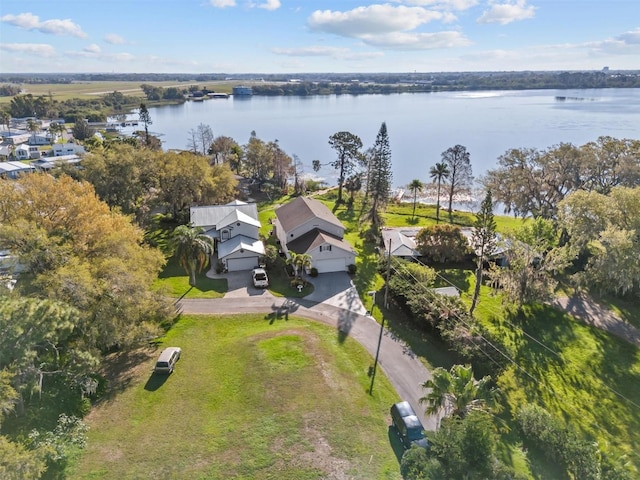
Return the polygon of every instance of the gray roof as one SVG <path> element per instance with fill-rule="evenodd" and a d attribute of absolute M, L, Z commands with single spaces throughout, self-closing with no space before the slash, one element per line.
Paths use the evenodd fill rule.
<path fill-rule="evenodd" d="M 412 256 L 420 256 L 420 253 L 416 249 L 416 245 L 413 237 L 405 235 L 401 229 L 389 228 L 382 229 L 382 238 L 383 238 L 385 254 L 389 254 L 389 243 L 391 240 L 391 256 L 401 256 L 405 257 Z"/>
<path fill-rule="evenodd" d="M 354 252 L 354 250 L 348 242 L 338 237 L 322 231 L 316 228 L 293 240 L 287 243 L 287 249 L 299 253 L 306 253 L 321 245 L 328 243 L 348 252 Z"/>
<path fill-rule="evenodd" d="M 344 225 L 339 221 L 326 205 L 319 201 L 311 198 L 300 196 L 276 209 L 276 215 L 285 232 L 288 232 L 303 224 L 314 219 L 318 218 L 322 219 L 343 229 L 345 229 Z"/>
<path fill-rule="evenodd" d="M 265 255 L 265 249 L 262 241 L 240 235 L 218 244 L 218 257 L 221 259 L 241 250 L 251 252 L 260 255 Z"/>
<path fill-rule="evenodd" d="M 431 291 L 437 294 L 445 296 L 454 297 L 459 297 L 460 293 L 458 289 L 454 286 L 451 286 L 447 287 L 443 287 L 435 288 L 431 289 Z"/>
<path fill-rule="evenodd" d="M 216 227 L 218 224 L 235 211 L 239 211 L 255 220 L 258 220 L 257 204 L 253 203 L 246 203 L 234 201 L 228 204 L 223 205 L 191 207 L 190 212 L 190 221 L 194 226 L 209 227 Z"/>

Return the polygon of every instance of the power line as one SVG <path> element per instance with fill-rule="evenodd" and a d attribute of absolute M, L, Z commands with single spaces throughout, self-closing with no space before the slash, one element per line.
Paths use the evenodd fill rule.
<path fill-rule="evenodd" d="M 531 335 L 526 332 L 520 327 L 505 319 L 504 319 L 509 325 L 518 330 L 524 335 L 557 357 L 564 362 L 574 364 L 572 361 L 565 359 L 562 355 Z M 484 336 L 480 334 L 479 336 L 497 352 L 534 381 L 538 380 L 515 360 L 497 347 Z M 640 405 L 635 402 L 617 390 L 605 383 L 602 379 L 587 371 L 587 373 L 598 379 L 603 386 L 615 395 L 640 409 Z M 429 295 L 429 299 L 433 302 L 437 302 L 437 295 L 421 284 L 419 280 L 407 268 L 403 266 L 406 273 L 414 280 L 416 285 L 422 286 L 425 294 Z M 460 288 L 437 272 L 435 272 L 436 276 L 455 288 L 459 291 L 466 293 Z M 468 328 L 472 326 L 460 317 L 457 312 L 453 312 L 455 317 Z M 486 354 L 478 345 L 474 343 L 480 350 L 480 351 L 497 364 L 495 360 Z M 555 391 L 547 385 L 546 387 L 552 394 L 556 395 Z M 398 268 L 394 268 L 394 272 L 398 272 Z M 442 303 L 440 303 L 439 307 L 442 307 Z M 594 396 L 594 391 L 590 393 Z M 492 313 L 497 314 L 494 310 Z M 422 262 L 419 263 L 424 266 Z M 401 267 L 402 265 L 398 262 Z"/>

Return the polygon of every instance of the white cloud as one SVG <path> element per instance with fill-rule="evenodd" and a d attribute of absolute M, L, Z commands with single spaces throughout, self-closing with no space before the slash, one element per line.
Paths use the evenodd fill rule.
<path fill-rule="evenodd" d="M 121 36 L 117 34 L 111 33 L 104 35 L 104 41 L 110 44 L 119 45 L 124 44 L 126 43 L 125 39 Z"/>
<path fill-rule="evenodd" d="M 334 56 L 338 54 L 343 54 L 348 52 L 348 49 L 344 48 L 321 46 L 309 46 L 311 47 L 289 48 L 272 48 L 271 51 L 276 54 L 295 57 L 316 56 Z"/>
<path fill-rule="evenodd" d="M 263 3 L 253 5 L 263 9 L 270 10 L 270 11 L 275 10 L 281 7 L 281 3 L 280 0 L 267 0 Z"/>
<path fill-rule="evenodd" d="M 638 29 L 621 34 L 614 38 L 601 41 L 591 42 L 584 45 L 585 47 L 589 48 L 590 52 L 595 55 L 600 54 L 627 55 L 640 54 L 640 27 Z"/>
<path fill-rule="evenodd" d="M 55 50 L 51 45 L 45 44 L 10 43 L 12 44 L 2 43 L 0 46 L 0 50 L 27 55 L 32 55 L 40 57 L 52 57 L 56 56 Z"/>
<path fill-rule="evenodd" d="M 98 53 L 102 50 L 101 49 L 97 44 L 91 44 L 83 48 L 83 51 L 93 53 Z"/>
<path fill-rule="evenodd" d="M 640 28 L 637 28 L 636 30 L 624 33 L 619 36 L 618 39 L 628 45 L 640 45 Z"/>
<path fill-rule="evenodd" d="M 236 4 L 235 0 L 209 0 L 209 4 L 214 7 L 217 8 L 221 8 L 232 7 L 236 6 Z"/>
<path fill-rule="evenodd" d="M 308 21 L 309 27 L 315 31 L 325 32 L 347 37 L 360 38 L 364 35 L 375 35 L 403 31 L 410 31 L 425 23 L 443 18 L 443 13 L 431 11 L 418 7 L 393 6 L 389 4 L 379 5 L 374 4 L 366 7 L 359 7 L 346 12 L 342 12 L 327 10 L 313 12 Z"/>
<path fill-rule="evenodd" d="M 515 21 L 523 20 L 533 18 L 535 14 L 536 7 L 532 6 L 526 4 L 526 0 L 517 0 L 514 2 L 502 3 L 498 3 L 494 1 L 490 1 L 490 6 L 489 10 L 485 10 L 478 20 L 478 23 L 498 23 L 502 25 L 505 25 Z"/>
<path fill-rule="evenodd" d="M 44 21 L 40 21 L 39 17 L 30 13 L 23 13 L 16 15 L 9 14 L 0 17 L 0 21 L 10 24 L 23 29 L 40 31 L 41 33 L 57 35 L 69 35 L 81 38 L 86 38 L 87 34 L 82 31 L 81 27 L 69 19 L 53 19 Z"/>
<path fill-rule="evenodd" d="M 110 53 L 102 52 L 98 47 L 98 51 L 85 48 L 83 51 L 71 51 L 65 52 L 65 55 L 72 58 L 78 58 L 91 59 L 99 61 L 103 61 L 112 64 L 119 62 L 131 62 L 136 60 L 135 56 L 129 53 L 124 52 L 118 53 Z"/>
<path fill-rule="evenodd" d="M 421 50 L 438 49 L 468 46 L 472 44 L 466 37 L 459 32 L 455 31 L 446 31 L 448 32 L 425 33 L 395 32 L 382 35 L 361 36 L 362 41 L 369 45 L 388 49 L 403 50 Z"/>
<path fill-rule="evenodd" d="M 446 10 L 466 10 L 478 4 L 478 0 L 394 0 L 398 3 L 427 7 L 425 6 Z"/>

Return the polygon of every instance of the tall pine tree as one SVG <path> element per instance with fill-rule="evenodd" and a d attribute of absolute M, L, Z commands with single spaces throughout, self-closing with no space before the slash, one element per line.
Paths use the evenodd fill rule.
<path fill-rule="evenodd" d="M 472 315 L 476 307 L 483 278 L 483 265 L 495 248 L 497 242 L 496 229 L 496 224 L 493 213 L 493 204 L 491 190 L 488 190 L 481 204 L 480 210 L 476 215 L 472 237 L 472 245 L 476 254 L 476 283 L 469 314 Z"/>
<path fill-rule="evenodd" d="M 381 213 L 386 207 L 388 203 L 391 191 L 392 176 L 391 163 L 391 153 L 386 123 L 382 122 L 369 158 L 369 172 L 367 188 L 367 193 L 371 203 L 365 213 L 365 219 L 371 222 L 371 233 L 376 235 L 383 224 Z"/>

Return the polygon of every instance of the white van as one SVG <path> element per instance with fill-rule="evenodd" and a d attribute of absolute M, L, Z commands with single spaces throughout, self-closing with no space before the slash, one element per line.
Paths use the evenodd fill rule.
<path fill-rule="evenodd" d="M 158 359 L 154 368 L 154 373 L 163 373 L 168 374 L 172 373 L 178 360 L 180 359 L 181 353 L 181 348 L 177 347 L 168 347 L 162 351 Z"/>

